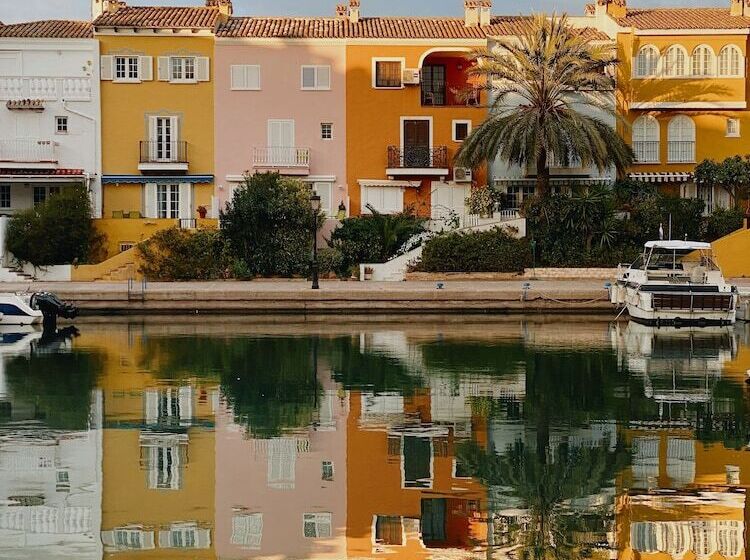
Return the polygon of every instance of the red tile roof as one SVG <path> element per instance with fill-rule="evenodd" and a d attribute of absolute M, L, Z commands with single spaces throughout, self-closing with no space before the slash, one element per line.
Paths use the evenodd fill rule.
<path fill-rule="evenodd" d="M 217 37 L 274 38 L 323 38 L 352 39 L 356 38 L 391 39 L 483 39 L 493 36 L 518 35 L 522 28 L 522 23 L 529 18 L 521 16 L 493 16 L 489 26 L 465 26 L 463 18 L 415 18 L 378 17 L 362 18 L 356 23 L 351 23 L 349 19 L 341 17 L 332 18 L 318 17 L 233 17 L 218 27 Z M 606 35 L 590 27 L 583 30 L 588 38 L 606 40 Z"/>
<path fill-rule="evenodd" d="M 47 176 L 84 176 L 84 169 L 66 168 L 60 168 L 52 170 L 34 169 L 0 168 L 0 175 L 5 176 L 30 176 L 34 175 Z"/>
<path fill-rule="evenodd" d="M 213 29 L 220 12 L 217 6 L 208 7 L 203 6 L 193 7 L 156 7 L 126 6 L 109 13 L 105 13 L 98 17 L 93 23 L 96 28 L 107 27 L 170 28 Z"/>
<path fill-rule="evenodd" d="M 93 30 L 91 22 L 66 20 L 41 20 L 14 24 L 0 25 L 0 37 L 39 38 L 69 38 L 73 39 L 82 38 L 89 38 L 93 37 Z"/>
<path fill-rule="evenodd" d="M 730 15 L 730 8 L 648 8 L 642 9 L 627 9 L 626 16 L 617 20 L 620 25 L 642 29 L 745 29 L 750 27 L 750 18 Z"/>

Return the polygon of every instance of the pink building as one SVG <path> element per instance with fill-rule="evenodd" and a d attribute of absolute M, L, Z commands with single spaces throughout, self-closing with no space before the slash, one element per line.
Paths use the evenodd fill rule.
<path fill-rule="evenodd" d="M 296 39 L 285 36 L 282 17 L 276 28 L 258 27 L 254 18 L 234 17 L 218 31 L 215 46 L 215 96 L 216 174 L 217 198 L 221 208 L 247 173 L 277 171 L 284 175 L 295 176 L 310 184 L 321 197 L 322 207 L 331 218 L 336 216 L 342 202 L 348 211 L 346 168 L 346 49 L 343 43 L 319 39 Z"/>

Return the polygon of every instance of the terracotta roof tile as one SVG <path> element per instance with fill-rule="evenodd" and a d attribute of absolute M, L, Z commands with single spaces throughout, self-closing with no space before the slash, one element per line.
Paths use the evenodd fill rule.
<path fill-rule="evenodd" d="M 208 7 L 203 6 L 193 7 L 149 7 L 133 6 L 121 8 L 114 12 L 101 14 L 93 23 L 95 27 L 128 27 L 151 28 L 196 28 L 209 29 L 213 28 L 220 14 L 220 10 L 216 6 Z"/>
<path fill-rule="evenodd" d="M 35 21 L 5 25 L 0 25 L 0 37 L 41 38 L 69 38 L 73 39 L 82 38 L 89 38 L 93 37 L 93 30 L 91 22 L 66 20 L 41 20 Z"/>
<path fill-rule="evenodd" d="M 619 25 L 643 29 L 744 29 L 750 27 L 750 17 L 732 16 L 728 8 L 647 8 L 645 9 L 628 9 L 625 17 L 617 19 Z"/>
<path fill-rule="evenodd" d="M 465 26 L 463 18 L 408 18 L 380 17 L 362 18 L 355 25 L 346 18 L 300 17 L 233 17 L 218 27 L 217 37 L 272 38 L 333 38 L 342 39 L 363 38 L 392 39 L 484 39 L 490 36 L 501 36 L 516 35 L 520 32 L 522 23 L 529 18 L 519 16 L 496 16 L 491 19 L 491 24 L 487 26 Z M 591 28 L 586 28 L 582 31 L 591 39 L 607 39 L 606 35 Z"/>

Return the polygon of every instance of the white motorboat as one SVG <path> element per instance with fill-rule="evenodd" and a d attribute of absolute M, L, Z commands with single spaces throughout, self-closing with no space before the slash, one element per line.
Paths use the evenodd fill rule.
<path fill-rule="evenodd" d="M 43 319 L 43 314 L 40 309 L 32 307 L 32 302 L 33 294 L 0 293 L 0 325 L 29 325 L 41 323 Z"/>
<path fill-rule="evenodd" d="M 619 265 L 616 282 L 610 289 L 610 299 L 613 304 L 626 307 L 631 319 L 649 325 L 699 326 L 735 324 L 738 295 L 735 287 L 726 282 L 719 268 L 714 261 L 710 243 L 674 240 L 660 240 L 646 242 L 642 255 L 632 265 Z"/>

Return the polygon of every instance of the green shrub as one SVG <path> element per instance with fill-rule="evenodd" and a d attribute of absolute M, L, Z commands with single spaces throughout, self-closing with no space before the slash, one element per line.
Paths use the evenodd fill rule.
<path fill-rule="evenodd" d="M 87 189 L 82 185 L 61 188 L 59 193 L 51 196 L 44 202 L 34 208 L 22 211 L 11 218 L 7 231 L 7 249 L 21 262 L 28 262 L 35 266 L 68 264 L 76 262 L 82 263 L 97 262 L 103 258 L 105 237 L 95 229 L 92 219 L 92 210 Z"/>
<path fill-rule="evenodd" d="M 159 232 L 137 246 L 142 258 L 141 271 L 148 279 L 166 281 L 210 280 L 227 277 L 232 267 L 232 260 L 229 255 L 227 245 L 220 232 L 216 230 L 184 230 L 174 227 Z"/>
<path fill-rule="evenodd" d="M 330 247 L 319 250 L 318 254 L 319 272 L 321 276 L 326 276 L 332 273 L 341 278 L 349 278 L 349 270 L 344 263 L 344 257 L 340 250 L 336 248 L 331 248 Z"/>
<path fill-rule="evenodd" d="M 731 233 L 743 227 L 744 212 L 739 209 L 730 209 L 718 208 L 705 219 L 705 232 L 704 236 L 707 241 L 713 241 Z"/>
<path fill-rule="evenodd" d="M 489 231 L 468 233 L 454 232 L 432 238 L 425 244 L 419 269 L 428 272 L 521 272 L 532 264 L 532 256 L 528 240 L 516 239 L 498 228 Z"/>

